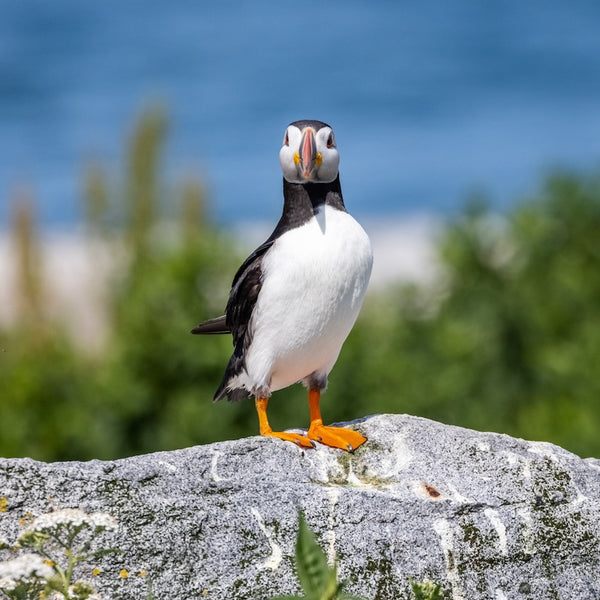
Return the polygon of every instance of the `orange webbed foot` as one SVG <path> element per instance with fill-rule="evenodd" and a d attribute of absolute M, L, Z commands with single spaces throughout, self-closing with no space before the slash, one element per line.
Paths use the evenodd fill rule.
<path fill-rule="evenodd" d="M 314 448 L 315 444 L 307 437 L 300 434 L 284 432 L 268 431 L 261 431 L 261 435 L 269 437 L 275 437 L 287 441 L 292 442 L 299 446 L 303 448 Z"/>
<path fill-rule="evenodd" d="M 314 448 L 315 446 L 313 442 L 305 436 L 301 434 L 284 432 L 273 431 L 270 426 L 267 417 L 267 412 L 268 398 L 255 398 L 255 404 L 259 420 L 260 434 L 269 437 L 273 437 L 292 442 L 303 448 Z"/>
<path fill-rule="evenodd" d="M 353 430 L 341 427 L 327 426 L 323 425 L 320 409 L 320 389 L 311 388 L 309 391 L 309 402 L 311 423 L 307 435 L 309 439 L 317 441 L 328 446 L 345 450 L 353 453 L 357 448 L 366 442 L 367 438 Z"/>
<path fill-rule="evenodd" d="M 328 446 L 341 449 L 352 452 L 368 440 L 367 438 L 353 430 L 341 427 L 326 426 L 321 423 L 312 422 L 307 435 L 309 439 L 317 441 Z"/>

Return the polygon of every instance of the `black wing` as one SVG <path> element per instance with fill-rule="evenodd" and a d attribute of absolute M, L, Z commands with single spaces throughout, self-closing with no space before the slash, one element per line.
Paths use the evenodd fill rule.
<path fill-rule="evenodd" d="M 234 277 L 226 309 L 225 315 L 202 322 L 191 330 L 191 334 L 220 334 L 233 333 L 234 347 L 239 340 L 245 336 L 250 318 L 260 290 L 262 273 L 261 265 L 263 256 L 274 242 L 269 238 L 250 255 L 239 268 Z"/>
<path fill-rule="evenodd" d="M 264 256 L 273 244 L 274 240 L 270 238 L 255 250 L 244 262 L 238 270 L 233 280 L 232 287 L 226 309 L 225 322 L 226 326 L 233 335 L 233 342 L 236 348 L 239 342 L 243 342 L 247 335 L 250 319 L 262 285 L 262 263 Z"/>
<path fill-rule="evenodd" d="M 222 380 L 214 396 L 215 401 L 227 396 L 229 400 L 239 400 L 250 396 L 250 392 L 244 388 L 230 388 L 230 381 L 243 370 L 245 363 L 245 352 L 251 340 L 250 321 L 262 284 L 262 261 L 266 253 L 273 244 L 274 240 L 272 236 L 254 251 L 244 262 L 235 274 L 226 309 L 226 315 L 205 322 L 193 329 L 191 333 L 207 334 L 232 333 L 234 350 L 226 369 Z"/>

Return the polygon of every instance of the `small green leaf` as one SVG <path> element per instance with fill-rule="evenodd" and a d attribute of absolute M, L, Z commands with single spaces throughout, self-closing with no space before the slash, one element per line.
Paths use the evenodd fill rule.
<path fill-rule="evenodd" d="M 333 581 L 333 595 L 337 590 L 337 584 L 336 569 L 331 569 L 327 562 L 326 555 L 317 543 L 314 535 L 307 525 L 304 515 L 299 513 L 299 528 L 296 549 L 296 567 L 301 586 L 308 597 L 320 600 L 328 599 L 334 597 L 323 595 L 331 590 Z"/>
<path fill-rule="evenodd" d="M 429 580 L 424 580 L 423 582 L 419 583 L 409 579 L 415 598 L 415 600 L 443 600 L 443 595 L 441 591 L 441 586 L 432 582 Z"/>
<path fill-rule="evenodd" d="M 318 544 L 314 534 L 309 528 L 301 511 L 298 517 L 299 522 L 295 561 L 297 574 L 304 592 L 306 596 L 279 596 L 271 600 L 365 600 L 348 594 L 343 591 L 346 582 L 337 582 L 337 566 L 329 567 L 326 556 Z"/>
<path fill-rule="evenodd" d="M 322 590 L 318 596 L 318 600 L 338 600 L 339 596 L 338 594 L 342 591 L 342 584 L 337 582 L 337 568 L 335 567 L 333 568 L 328 568 L 328 579 L 323 590 Z"/>

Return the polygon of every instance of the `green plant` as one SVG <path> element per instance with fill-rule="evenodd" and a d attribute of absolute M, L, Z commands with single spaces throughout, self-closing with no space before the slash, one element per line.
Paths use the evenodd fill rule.
<path fill-rule="evenodd" d="M 441 591 L 441 586 L 425 579 L 423 582 L 416 582 L 409 578 L 410 583 L 415 599 L 416 600 L 444 600 L 443 594 Z"/>
<path fill-rule="evenodd" d="M 202 341 L 188 333 L 195 323 L 222 310 L 238 260 L 230 241 L 207 222 L 206 198 L 201 183 L 186 180 L 169 187 L 164 180 L 161 160 L 167 121 L 159 110 L 144 111 L 130 137 L 122 173 L 106 173 L 97 162 L 87 172 L 84 201 L 88 237 L 82 241 L 82 251 L 89 252 L 101 262 L 107 253 L 113 257 L 111 270 L 106 271 L 99 318 L 103 342 L 88 349 L 88 340 L 67 335 L 69 314 L 49 314 L 49 287 L 44 276 L 44 262 L 32 202 L 19 196 L 14 211 L 12 238 L 15 258 L 17 313 L 13 322 L 0 324 L 0 379 L 4 384 L 0 408 L 0 456 L 30 456 L 48 461 L 119 457 L 243 436 L 255 432 L 253 406 L 249 403 L 214 407 L 210 400 L 224 369 L 231 342 L 226 336 Z"/>
<path fill-rule="evenodd" d="M 305 596 L 281 596 L 275 600 L 361 600 L 361 599 L 343 592 L 347 582 L 338 582 L 337 564 L 330 568 L 327 562 L 326 555 L 317 543 L 314 533 L 310 530 L 302 513 L 299 513 L 295 560 L 296 572 Z"/>
<path fill-rule="evenodd" d="M 35 519 L 18 538 L 16 549 L 28 549 L 14 558 L 0 563 L 0 598 L 12 600 L 37 600 L 41 598 L 48 598 L 52 600 L 101 600 L 93 585 L 83 580 L 74 580 L 74 569 L 81 563 L 95 559 L 105 554 L 117 551 L 112 549 L 94 548 L 96 539 L 103 533 L 114 531 L 118 528 L 116 519 L 105 513 L 95 513 L 89 514 L 77 509 L 65 509 L 42 515 Z M 9 547 L 8 541 L 0 541 L 0 549 Z"/>

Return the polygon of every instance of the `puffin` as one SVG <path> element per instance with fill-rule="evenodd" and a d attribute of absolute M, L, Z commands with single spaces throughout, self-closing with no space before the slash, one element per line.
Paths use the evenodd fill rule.
<path fill-rule="evenodd" d="M 328 383 L 328 376 L 359 313 L 370 278 L 373 258 L 369 237 L 359 223 L 347 212 L 342 195 L 339 173 L 339 155 L 333 129 L 326 123 L 315 120 L 298 120 L 286 127 L 279 158 L 283 176 L 283 211 L 273 233 L 247 257 L 235 274 L 224 315 L 204 322 L 192 329 L 193 334 L 232 334 L 234 349 L 221 382 L 214 395 L 215 402 L 224 398 L 233 401 L 253 397 L 258 417 L 260 434 L 292 442 L 303 448 L 315 447 L 315 442 L 352 452 L 367 440 L 353 429 L 323 425 L 320 407 L 320 398 Z M 300 382 L 308 389 L 310 425 L 305 434 L 286 431 L 272 431 L 267 416 L 267 406 L 271 393 Z"/>

